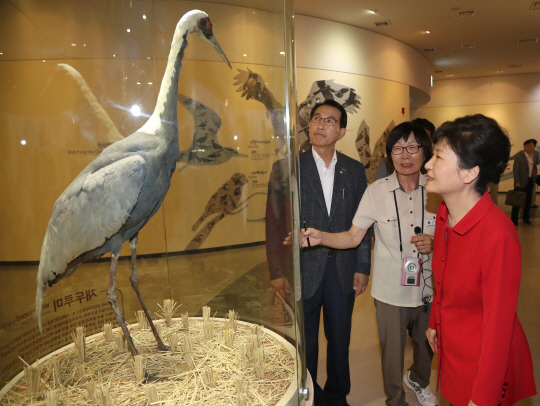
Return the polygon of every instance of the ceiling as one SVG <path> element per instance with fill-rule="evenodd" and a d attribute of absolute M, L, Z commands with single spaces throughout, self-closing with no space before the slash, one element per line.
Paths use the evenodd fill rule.
<path fill-rule="evenodd" d="M 295 13 L 334 21 L 358 27 L 387 36 L 408 44 L 423 54 L 430 63 L 434 80 L 530 73 L 540 72 L 540 1 L 534 0 L 331 0 L 294 0 Z M 376 27 L 375 22 L 389 21 L 390 25 Z M 474 11 L 474 15 L 459 16 L 461 12 Z M 518 42 L 521 40 L 537 40 L 528 42 Z M 471 45 L 475 48 L 465 47 Z"/>

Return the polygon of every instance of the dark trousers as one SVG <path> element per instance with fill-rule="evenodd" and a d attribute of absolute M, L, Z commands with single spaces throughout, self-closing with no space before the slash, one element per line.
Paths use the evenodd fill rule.
<path fill-rule="evenodd" d="M 523 220 L 527 221 L 529 220 L 529 216 L 531 205 L 533 189 L 534 184 L 533 177 L 529 177 L 526 187 L 520 189 L 526 192 L 526 199 L 525 206 L 523 209 Z M 514 222 L 517 222 L 518 220 L 520 208 L 514 206 L 511 213 L 511 217 Z"/>
<path fill-rule="evenodd" d="M 304 300 L 304 316 L 306 347 L 306 363 L 313 380 L 315 391 L 315 406 L 330 405 L 347 405 L 346 396 L 350 392 L 349 350 L 351 327 L 351 321 L 354 304 L 354 292 L 347 296 L 342 292 L 337 273 L 336 258 L 328 258 L 323 278 L 315 294 L 310 298 Z M 317 383 L 318 345 L 319 330 L 321 307 L 323 311 L 323 318 L 325 335 L 327 340 L 327 380 L 323 390 Z"/>

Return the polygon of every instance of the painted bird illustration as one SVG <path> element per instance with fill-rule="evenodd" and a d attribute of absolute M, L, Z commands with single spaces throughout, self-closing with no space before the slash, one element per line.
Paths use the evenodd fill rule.
<path fill-rule="evenodd" d="M 226 162 L 233 157 L 247 157 L 234 149 L 221 146 L 218 141 L 217 134 L 221 126 L 221 120 L 218 114 L 210 108 L 196 100 L 178 93 L 178 102 L 183 105 L 193 117 L 195 127 L 192 144 L 186 151 L 180 151 L 178 158 L 178 162 L 187 162 L 188 165 L 207 165 L 220 164 Z"/>
<path fill-rule="evenodd" d="M 249 182 L 248 178 L 242 173 L 235 173 L 212 195 L 207 204 L 202 215 L 192 226 L 192 231 L 197 230 L 204 220 L 213 215 L 218 214 L 209 221 L 204 226 L 186 247 L 186 250 L 190 250 L 199 249 L 200 247 L 212 231 L 215 225 L 225 217 L 231 215 L 239 213 L 247 207 L 246 201 L 240 202 L 241 197 L 244 185 Z"/>
<path fill-rule="evenodd" d="M 43 243 L 37 278 L 36 310 L 35 314 L 41 330 L 41 311 L 43 299 L 48 287 L 69 276 L 83 263 L 111 252 L 110 280 L 107 298 L 122 329 L 132 355 L 138 354 L 118 305 L 115 284 L 117 263 L 122 244 L 128 240 L 131 248 L 132 267 L 130 280 L 148 320 L 160 350 L 168 350 L 159 337 L 139 291 L 136 264 L 136 250 L 139 232 L 159 209 L 170 186 L 171 177 L 174 172 L 179 149 L 177 111 L 178 80 L 188 36 L 195 33 L 211 44 L 231 69 L 231 65 L 214 36 L 212 24 L 207 14 L 198 10 L 192 10 L 184 15 L 177 24 L 173 38 L 166 68 L 154 111 L 146 123 L 137 131 L 107 148 L 77 176 L 55 203 Z"/>

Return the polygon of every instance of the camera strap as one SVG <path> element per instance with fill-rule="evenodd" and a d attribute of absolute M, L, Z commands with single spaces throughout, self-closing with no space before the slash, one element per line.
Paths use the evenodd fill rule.
<path fill-rule="evenodd" d="M 393 192 L 396 211 L 398 224 L 398 228 L 400 245 L 400 249 L 401 255 L 403 250 L 402 245 L 402 240 L 400 223 L 400 219 L 397 201 L 396 193 L 395 189 Z M 422 233 L 423 235 L 424 227 L 425 204 L 424 199 L 424 189 L 422 186 L 418 186 L 422 188 L 422 222 L 421 227 Z M 420 253 L 418 253 L 418 258 L 420 255 Z"/>

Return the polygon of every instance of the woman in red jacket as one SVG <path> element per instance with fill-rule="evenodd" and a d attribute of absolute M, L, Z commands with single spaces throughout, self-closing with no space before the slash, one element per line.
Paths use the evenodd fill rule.
<path fill-rule="evenodd" d="M 502 173 L 507 164 L 511 147 L 508 137 L 495 120 L 481 115 L 473 115 L 460 118 L 443 124 L 435 133 L 437 141 L 433 157 L 426 165 L 428 180 L 425 190 L 442 195 L 444 200 L 437 213 L 432 267 L 435 291 L 427 336 L 433 351 L 438 353 L 438 373 L 442 393 L 453 406 L 486 406 L 511 405 L 536 393 L 530 351 L 524 332 L 516 314 L 516 309 L 521 273 L 521 246 L 513 223 L 492 201 L 486 191 L 487 184 Z"/>

